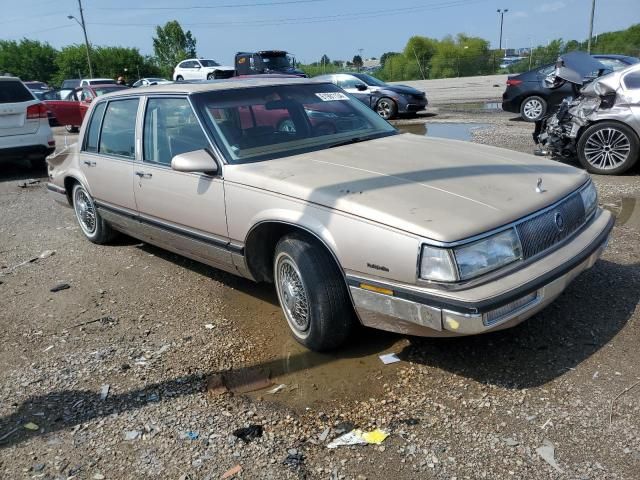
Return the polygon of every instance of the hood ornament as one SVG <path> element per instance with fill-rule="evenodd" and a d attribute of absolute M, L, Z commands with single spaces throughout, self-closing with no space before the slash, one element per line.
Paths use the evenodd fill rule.
<path fill-rule="evenodd" d="M 543 182 L 542 178 L 538 178 L 537 182 L 536 189 L 535 188 L 536 193 L 542 193 L 546 191 L 542 186 Z"/>

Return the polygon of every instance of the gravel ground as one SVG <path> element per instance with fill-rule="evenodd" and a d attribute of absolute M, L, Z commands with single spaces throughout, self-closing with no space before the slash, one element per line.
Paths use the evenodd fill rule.
<path fill-rule="evenodd" d="M 448 479 L 507 478 L 635 479 L 640 471 L 640 391 L 639 378 L 640 216 L 640 179 L 637 174 L 613 178 L 595 177 L 602 203 L 619 217 L 604 258 L 574 281 L 552 306 L 514 329 L 478 337 L 455 339 L 424 339 L 359 330 L 350 347 L 331 355 L 311 354 L 289 337 L 272 288 L 244 281 L 125 237 L 109 246 L 96 246 L 83 239 L 71 210 L 52 203 L 44 188 L 45 172 L 18 165 L 2 165 L 0 181 L 0 357 L 0 478 L 121 479 L 147 478 L 214 479 L 238 465 L 233 478 L 327 478 L 331 479 L 428 478 Z M 483 126 L 470 132 L 473 141 L 531 152 L 531 126 L 506 114 L 442 106 L 420 118 L 398 122 L 404 129 L 473 122 Z M 327 443 L 352 426 L 365 430 L 384 429 L 391 434 L 382 444 L 327 449 Z M 219 374 L 241 387 L 251 383 L 271 386 L 249 393 L 231 392 L 219 387 Z M 402 361 L 384 366 L 377 355 L 395 351 Z M 240 439 L 232 432 L 253 425 L 254 438 Z M 16 185 L 31 177 L 42 181 L 22 189 Z M 52 293 L 50 288 L 65 283 L 71 287 Z"/>

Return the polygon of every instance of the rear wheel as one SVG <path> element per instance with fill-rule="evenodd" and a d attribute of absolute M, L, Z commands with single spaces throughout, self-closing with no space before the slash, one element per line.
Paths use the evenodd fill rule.
<path fill-rule="evenodd" d="M 546 112 L 547 108 L 547 104 L 545 100 L 538 96 L 532 96 L 525 99 L 521 104 L 520 110 L 521 116 L 524 120 L 530 122 L 534 122 L 542 118 L 542 117 Z"/>
<path fill-rule="evenodd" d="M 184 80 L 183 76 L 179 75 L 177 76 L 176 77 L 176 81 L 179 82 L 183 81 Z"/>
<path fill-rule="evenodd" d="M 386 97 L 383 97 L 377 102 L 376 107 L 376 111 L 380 116 L 386 120 L 392 119 L 397 113 L 397 106 L 395 102 L 391 99 Z"/>
<path fill-rule="evenodd" d="M 77 183 L 73 186 L 72 195 L 73 205 L 77 220 L 85 236 L 92 242 L 98 244 L 103 244 L 108 242 L 116 235 L 112 229 L 102 218 L 96 208 L 93 199 L 83 186 Z"/>
<path fill-rule="evenodd" d="M 207 76 L 207 80 L 211 80 L 215 79 L 215 73 L 209 73 Z"/>
<path fill-rule="evenodd" d="M 353 311 L 344 280 L 334 260 L 323 246 L 313 239 L 303 234 L 296 233 L 281 238 L 276 247 L 274 261 L 274 279 L 280 304 L 292 334 L 298 342 L 315 351 L 323 351 L 337 348 L 345 342 L 353 326 Z"/>
<path fill-rule="evenodd" d="M 577 146 L 578 157 L 581 163 L 589 172 L 604 175 L 613 175 L 620 174 L 632 168 L 638 159 L 640 144 L 638 137 L 632 129 L 626 125 L 620 123 L 606 121 L 592 125 L 583 132 L 579 139 Z"/>

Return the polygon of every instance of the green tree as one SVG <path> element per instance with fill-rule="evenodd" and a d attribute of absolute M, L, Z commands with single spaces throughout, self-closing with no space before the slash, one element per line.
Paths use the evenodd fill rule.
<path fill-rule="evenodd" d="M 182 60 L 196 56 L 196 39 L 188 29 L 185 33 L 177 20 L 167 22 L 164 26 L 156 26 L 156 37 L 153 37 L 153 47 L 156 61 L 165 76 L 170 76 L 175 66 Z"/>
<path fill-rule="evenodd" d="M 382 68 L 383 68 L 388 58 L 389 58 L 394 55 L 400 55 L 400 53 L 396 52 L 384 52 L 380 58 L 380 63 Z"/>
<path fill-rule="evenodd" d="M 59 52 L 55 60 L 57 71 L 54 77 L 54 83 L 60 85 L 64 79 L 73 78 L 79 78 L 88 77 L 89 73 L 87 63 L 86 48 L 84 44 L 76 44 L 63 47 Z M 95 74 L 97 74 L 95 59 L 92 49 L 92 66 Z"/>
<path fill-rule="evenodd" d="M 50 82 L 56 73 L 56 57 L 58 53 L 50 44 L 28 39 L 23 39 L 18 42 L 12 41 L 0 40 L 0 72 L 3 73 L 7 72 L 17 76 L 24 80 L 37 80 L 46 82 Z"/>
<path fill-rule="evenodd" d="M 92 56 L 98 67 L 99 76 L 114 78 L 121 76 L 125 77 L 129 81 L 142 77 L 151 76 L 156 76 L 160 74 L 160 69 L 152 63 L 151 59 L 143 57 L 137 48 L 115 47 L 97 47 Z"/>
<path fill-rule="evenodd" d="M 329 58 L 325 53 L 321 58 L 320 62 L 320 65 L 327 65 L 331 64 L 331 62 Z"/>
<path fill-rule="evenodd" d="M 352 62 L 351 62 L 355 68 L 359 70 L 361 69 L 363 65 L 363 61 L 360 55 L 355 55 L 353 58 Z"/>

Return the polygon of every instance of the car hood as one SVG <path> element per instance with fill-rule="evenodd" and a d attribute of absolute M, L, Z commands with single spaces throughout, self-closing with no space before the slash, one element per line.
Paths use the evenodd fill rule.
<path fill-rule="evenodd" d="M 576 51 L 560 55 L 556 66 L 555 75 L 565 80 L 575 84 L 582 85 L 584 79 L 595 73 L 607 70 L 607 67 L 586 52 Z"/>
<path fill-rule="evenodd" d="M 386 90 L 401 94 L 418 95 L 424 94 L 419 90 L 412 87 L 403 85 L 388 84 L 383 87 L 375 87 L 375 89 L 382 90 Z"/>
<path fill-rule="evenodd" d="M 380 223 L 426 238 L 446 242 L 461 240 L 509 223 L 554 203 L 586 182 L 589 176 L 581 170 L 556 162 L 513 151 L 459 141 L 424 137 L 411 134 L 401 134 L 360 143 L 267 161 L 225 166 L 225 180 L 293 197 Z M 536 184 L 541 177 L 543 193 L 536 193 Z"/>

